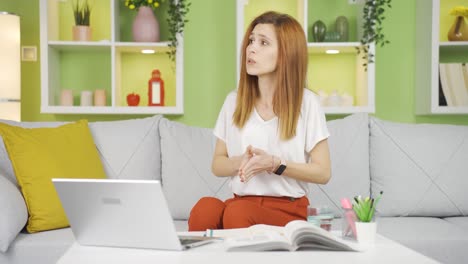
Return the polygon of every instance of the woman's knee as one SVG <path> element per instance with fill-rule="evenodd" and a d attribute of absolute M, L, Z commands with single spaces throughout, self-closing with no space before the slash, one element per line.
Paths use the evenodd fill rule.
<path fill-rule="evenodd" d="M 223 225 L 225 229 L 238 228 L 244 228 L 256 224 L 256 215 L 258 212 L 258 206 L 250 201 L 238 200 L 227 204 L 223 216 Z"/>
<path fill-rule="evenodd" d="M 204 231 L 207 229 L 222 229 L 222 219 L 225 206 L 224 202 L 216 198 L 212 197 L 203 197 L 197 202 L 191 210 L 188 222 L 189 227 L 189 231 Z"/>

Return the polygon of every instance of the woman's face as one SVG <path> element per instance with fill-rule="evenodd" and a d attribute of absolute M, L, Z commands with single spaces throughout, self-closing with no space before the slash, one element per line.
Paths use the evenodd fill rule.
<path fill-rule="evenodd" d="M 257 24 L 254 28 L 249 38 L 249 44 L 246 49 L 246 69 L 248 74 L 258 76 L 264 75 L 272 73 L 276 71 L 277 60 L 278 54 L 278 43 L 275 30 L 273 24 Z"/>

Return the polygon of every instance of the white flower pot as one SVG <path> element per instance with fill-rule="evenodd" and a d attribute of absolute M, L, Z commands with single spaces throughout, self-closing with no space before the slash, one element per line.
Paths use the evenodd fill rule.
<path fill-rule="evenodd" d="M 355 223 L 356 227 L 357 240 L 359 243 L 372 244 L 376 241 L 375 240 L 377 227 L 377 223 L 375 222 L 357 222 Z"/>

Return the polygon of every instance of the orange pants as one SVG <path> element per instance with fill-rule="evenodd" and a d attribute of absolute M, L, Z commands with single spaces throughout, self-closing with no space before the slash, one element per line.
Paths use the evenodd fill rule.
<path fill-rule="evenodd" d="M 189 231 L 204 231 L 207 229 L 221 229 L 242 228 L 257 224 L 264 224 L 282 226 L 293 220 L 306 220 L 307 216 L 307 208 L 309 202 L 306 196 L 299 198 L 262 196 L 241 196 L 235 195 L 235 197 L 227 200 L 225 202 L 213 197 L 204 197 L 199 200 L 192 209 L 188 221 Z"/>

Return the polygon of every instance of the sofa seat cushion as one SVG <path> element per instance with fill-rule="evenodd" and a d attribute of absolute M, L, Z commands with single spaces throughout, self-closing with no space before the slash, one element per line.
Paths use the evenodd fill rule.
<path fill-rule="evenodd" d="M 75 241 L 73 234 L 70 228 L 64 228 L 55 230 L 40 232 L 32 234 L 24 233 L 20 233 L 12 244 L 7 252 L 0 254 L 0 263 L 16 264 L 25 263 L 45 264 L 52 263 L 56 263 L 58 260 Z"/>
<path fill-rule="evenodd" d="M 377 232 L 382 235 L 406 246 L 427 256 L 437 260 L 443 263 L 464 263 L 468 257 L 468 229 L 464 229 L 440 218 L 424 217 L 379 217 L 378 220 Z"/>
<path fill-rule="evenodd" d="M 174 221 L 175 227 L 177 232 L 183 232 L 188 231 L 188 220 L 176 220 Z"/>
<path fill-rule="evenodd" d="M 462 228 L 463 229 L 468 231 L 468 217 L 447 217 L 449 218 L 444 218 L 444 220 L 449 222 L 457 226 Z"/>
<path fill-rule="evenodd" d="M 379 212 L 384 216 L 421 216 L 440 217 L 463 216 L 468 215 L 468 202 L 465 189 L 460 186 L 468 186 L 468 179 L 467 175 L 468 167 L 466 160 L 468 156 L 468 126 L 445 125 L 435 124 L 408 124 L 385 121 L 372 117 L 370 121 L 370 161 L 371 189 L 374 196 L 383 189 L 385 193 L 378 206 Z"/>

